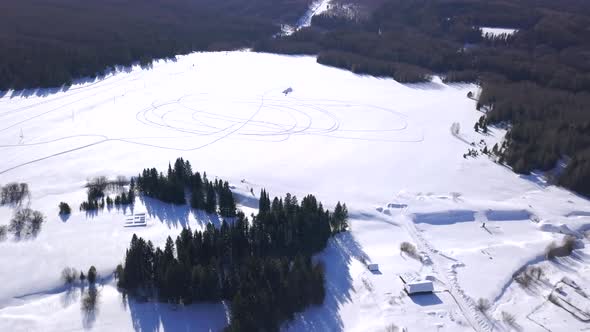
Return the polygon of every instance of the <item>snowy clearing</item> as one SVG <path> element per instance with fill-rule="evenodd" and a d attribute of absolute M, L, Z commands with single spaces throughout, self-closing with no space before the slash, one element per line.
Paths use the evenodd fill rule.
<path fill-rule="evenodd" d="M 571 321 L 571 331 L 589 327 L 546 299 L 564 275 L 585 289 L 590 288 L 588 248 L 577 249 L 572 256 L 547 262 L 544 255 L 547 244 L 562 241 L 564 225 L 577 234 L 582 245 L 589 242 L 582 234 L 590 224 L 590 203 L 584 198 L 545 183 L 520 176 L 486 158 L 462 158 L 473 142 L 485 141 L 489 147 L 500 140 L 506 132 L 493 127 L 488 134 L 475 133 L 471 128 L 481 115 L 467 93 L 478 88 L 473 85 L 444 85 L 437 77 L 429 84 L 403 85 L 392 80 L 362 76 L 317 64 L 315 58 L 237 52 L 197 53 L 155 63 L 152 70 L 135 69 L 57 92 L 40 91 L 0 97 L 0 183 L 27 182 L 31 189 L 30 207 L 42 211 L 48 218 L 36 239 L 0 241 L 0 331 L 24 331 L 91 330 L 95 331 L 218 330 L 227 323 L 227 307 L 222 303 L 175 308 L 165 304 L 120 298 L 110 274 L 121 261 L 133 232 L 161 246 L 168 235 L 177 235 L 183 226 L 199 229 L 208 222 L 219 223 L 220 217 L 193 211 L 187 206 L 172 206 L 147 198 L 137 198 L 134 209 L 114 209 L 92 214 L 77 211 L 85 196 L 85 181 L 92 176 L 133 176 L 146 167 L 164 168 L 178 156 L 190 161 L 195 169 L 230 181 L 241 209 L 248 215 L 256 210 L 259 191 L 264 187 L 273 195 L 312 193 L 332 209 L 338 200 L 348 203 L 351 231 L 337 236 L 317 258 L 325 262 L 327 294 L 324 305 L 306 310 L 284 326 L 287 331 L 379 331 L 395 325 L 413 331 L 486 331 L 511 329 L 502 320 L 501 311 L 510 310 L 525 331 L 544 331 L 536 322 L 559 329 L 557 321 Z M 90 317 L 80 310 L 80 288 L 66 289 L 58 277 L 66 265 L 86 271 L 93 264 L 104 279 L 100 287 L 99 310 Z M 433 276 L 435 293 L 408 297 L 399 276 L 405 272 Z M 511 277 L 528 265 L 543 266 L 545 275 L 537 290 L 521 288 Z M 69 218 L 58 217 L 58 202 L 68 202 L 74 211 Z M 14 209 L 7 205 L 0 208 L 0 225 L 8 224 Z M 400 251 L 402 241 L 416 245 L 416 258 Z M 483 315 L 475 306 L 480 297 L 490 302 L 490 309 Z M 141 213 L 145 213 L 145 226 L 125 227 L 128 217 L 142 221 Z M 449 132 L 453 122 L 461 124 L 460 140 Z M 366 264 L 379 264 L 379 271 L 369 271 Z M 582 307 L 584 299 L 578 296 L 571 300 Z"/>

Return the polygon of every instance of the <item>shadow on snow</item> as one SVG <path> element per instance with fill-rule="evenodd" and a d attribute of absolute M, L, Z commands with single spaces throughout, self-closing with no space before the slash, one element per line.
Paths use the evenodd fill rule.
<path fill-rule="evenodd" d="M 143 332 L 162 331 L 221 331 L 229 323 L 228 318 L 228 308 L 223 302 L 213 303 L 192 304 L 187 306 L 175 306 L 170 304 L 158 302 L 140 302 L 132 297 L 128 298 L 123 298 L 123 305 L 128 308 L 130 313 L 134 330 Z"/>
<path fill-rule="evenodd" d="M 325 250 L 316 256 L 316 259 L 321 260 L 325 264 L 326 278 L 325 284 L 326 290 L 326 294 L 323 306 L 312 307 L 301 313 L 295 315 L 295 319 L 284 326 L 285 330 L 296 331 L 343 331 L 344 327 L 342 318 L 338 310 L 346 303 L 352 301 L 351 294 L 354 291 L 351 277 L 349 267 L 353 259 L 360 261 L 368 261 L 368 257 L 359 244 L 350 232 L 345 232 L 337 235 L 329 241 Z"/>

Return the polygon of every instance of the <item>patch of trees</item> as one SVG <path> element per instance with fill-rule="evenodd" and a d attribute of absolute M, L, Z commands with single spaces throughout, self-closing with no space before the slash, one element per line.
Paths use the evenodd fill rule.
<path fill-rule="evenodd" d="M 326 51 L 318 53 L 317 62 L 322 64 L 336 67 L 346 69 L 358 74 L 366 74 L 374 76 L 391 77 L 395 77 L 399 82 L 406 83 L 414 83 L 427 82 L 431 80 L 431 76 L 429 71 L 419 67 L 407 64 L 372 59 L 367 57 L 349 53 L 337 51 Z"/>
<path fill-rule="evenodd" d="M 41 212 L 33 210 L 29 208 L 22 209 L 17 209 L 12 217 L 8 226 L 0 227 L 0 239 L 6 239 L 8 233 L 12 234 L 16 240 L 36 237 L 40 231 L 43 223 L 45 222 L 45 217 Z"/>
<path fill-rule="evenodd" d="M 147 196 L 155 198 L 164 202 L 181 205 L 187 203 L 186 196 L 190 192 L 190 204 L 192 208 L 203 210 L 209 213 L 219 212 L 222 217 L 234 217 L 236 214 L 236 204 L 228 182 L 217 179 L 213 181 L 209 181 L 205 172 L 202 177 L 199 172 L 193 172 L 190 162 L 186 161 L 182 158 L 178 158 L 175 162 L 173 166 L 169 164 L 168 170 L 166 175 L 155 168 L 145 169 L 137 176 L 137 187 L 139 192 Z"/>
<path fill-rule="evenodd" d="M 362 18 L 333 15 L 329 12 L 312 19 L 312 27 L 294 34 L 258 43 L 256 49 L 269 52 L 318 54 L 318 62 L 364 74 L 379 76 L 390 76 L 401 82 L 412 82 L 428 79 L 430 73 L 440 74 L 445 82 L 477 82 L 482 88 L 477 108 L 487 113 L 484 124 L 480 122 L 474 127 L 479 131 L 485 131 L 488 125 L 511 123 L 505 147 L 498 150 L 499 161 L 507 163 L 516 172 L 526 174 L 533 170 L 547 171 L 553 168 L 559 159 L 569 160 L 566 170 L 556 179 L 559 184 L 583 194 L 590 195 L 590 99 L 590 40 L 587 36 L 587 28 L 590 24 L 590 3 L 579 0 L 570 0 L 558 3 L 544 0 L 420 0 L 416 1 L 388 0 L 384 1 L 351 1 L 361 6 L 368 6 L 372 14 Z M 519 30 L 515 34 L 483 38 L 480 30 L 482 26 L 514 28 Z"/>
<path fill-rule="evenodd" d="M 194 51 L 215 50 L 228 50 L 250 47 L 254 41 L 270 36 L 279 31 L 279 23 L 294 23 L 308 8 L 310 0 L 236 0 L 220 1 L 198 0 L 194 1 L 176 0 L 167 1 L 161 0 L 148 1 L 138 0 L 121 1 L 115 0 L 94 1 L 81 4 L 75 0 L 5 0 L 0 3 L 3 18 L 0 22 L 0 76 L 0 90 L 46 87 L 56 87 L 69 84 L 76 78 L 97 76 L 107 72 L 115 66 L 128 66 L 137 62 L 143 66 L 150 66 L 152 60 L 172 57 Z"/>
<path fill-rule="evenodd" d="M 66 203 L 64 202 L 60 202 L 59 207 L 59 214 L 62 215 L 67 215 L 71 214 L 71 210 L 70 206 Z"/>
<path fill-rule="evenodd" d="M 491 109 L 486 116 L 489 123 L 510 122 L 512 126 L 506 137 L 506 147 L 502 152 L 502 159 L 518 173 L 527 173 L 534 169 L 547 171 L 555 167 L 559 159 L 569 155 L 571 159 L 558 181 L 562 185 L 584 194 L 590 194 L 590 132 L 590 116 L 588 110 L 590 103 L 590 94 L 585 92 L 577 93 L 542 87 L 530 82 L 526 83 L 490 82 L 485 85 L 478 104 L 487 106 Z"/>
<path fill-rule="evenodd" d="M 125 177 L 119 176 L 115 179 L 117 180 L 109 181 L 106 177 L 102 176 L 90 180 L 87 185 L 87 200 L 81 203 L 80 208 L 81 211 L 94 211 L 102 209 L 106 206 L 110 208 L 114 205 L 116 206 L 129 205 L 133 204 L 135 200 L 135 192 L 136 188 L 134 179 L 128 180 Z M 114 191 L 121 194 L 114 195 L 113 199 L 106 193 L 110 191 Z M 125 185 L 129 185 L 129 189 L 125 191 Z"/>
<path fill-rule="evenodd" d="M 25 199 L 30 197 L 30 194 L 28 184 L 24 183 L 9 183 L 4 186 L 0 187 L 0 205 L 9 204 L 13 204 L 17 205 L 21 203 Z"/>
<path fill-rule="evenodd" d="M 305 196 L 300 204 L 296 197 L 288 194 L 283 198 L 275 197 L 272 201 L 264 189 L 260 194 L 259 213 L 249 222 L 242 212 L 238 212 L 234 222 L 230 224 L 224 221 L 218 229 L 209 223 L 203 231 L 193 231 L 186 227 L 174 241 L 169 236 L 163 249 L 154 247 L 152 243 L 134 235 L 125 257 L 125 264 L 117 266 L 118 285 L 128 292 L 169 302 L 187 304 L 195 302 L 229 301 L 231 310 L 229 331 L 278 331 L 281 323 L 311 305 L 318 305 L 323 302 L 325 293 L 323 264 L 312 262 L 311 256 L 323 249 L 332 234 L 345 229 L 347 214 L 345 205 L 338 204 L 338 211 L 330 212 L 312 195 Z"/>
<path fill-rule="evenodd" d="M 91 266 L 88 271 L 86 276 L 82 270 L 78 275 L 78 271 L 74 268 L 70 267 L 66 267 L 62 270 L 61 275 L 61 279 L 65 285 L 71 285 L 76 282 L 77 279 L 79 279 L 80 283 L 83 283 L 87 280 L 89 284 L 95 284 L 97 280 L 98 276 L 96 268 L 93 266 Z"/>

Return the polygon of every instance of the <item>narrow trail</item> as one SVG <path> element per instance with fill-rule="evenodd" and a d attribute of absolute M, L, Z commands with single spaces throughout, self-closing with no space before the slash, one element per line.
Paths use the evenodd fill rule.
<path fill-rule="evenodd" d="M 475 303 L 462 289 L 457 279 L 456 273 L 452 269 L 445 267 L 445 262 L 441 262 L 447 259 L 439 253 L 420 233 L 416 228 L 411 218 L 405 215 L 403 211 L 401 213 L 404 218 L 404 227 L 417 244 L 419 250 L 425 253 L 427 257 L 431 262 L 433 270 L 447 286 L 449 292 L 456 302 L 463 315 L 475 331 L 480 332 L 491 332 L 493 329 L 488 320 L 477 308 Z"/>

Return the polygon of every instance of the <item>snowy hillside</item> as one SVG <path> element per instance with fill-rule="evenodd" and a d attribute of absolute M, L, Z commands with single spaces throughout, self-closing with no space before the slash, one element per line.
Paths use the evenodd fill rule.
<path fill-rule="evenodd" d="M 257 208 L 257 195 L 263 187 L 273 195 L 313 193 L 332 208 L 339 200 L 348 203 L 351 231 L 338 235 L 318 257 L 326 263 L 326 299 L 323 306 L 309 309 L 284 326 L 287 331 L 384 331 L 395 326 L 412 331 L 507 331 L 516 326 L 525 331 L 561 330 L 565 321 L 571 332 L 588 328 L 588 324 L 548 300 L 555 287 L 567 288 L 561 279 L 566 275 L 584 290 L 590 290 L 588 249 L 577 249 L 572 256 L 545 261 L 545 250 L 551 242 L 561 243 L 564 229 L 579 237 L 578 247 L 589 241 L 582 235 L 590 223 L 590 201 L 560 188 L 548 185 L 540 176 L 520 176 L 484 157 L 462 157 L 483 140 L 489 147 L 503 139 L 504 131 L 493 127 L 488 134 L 476 133 L 472 127 L 481 115 L 467 94 L 479 90 L 475 85 L 445 85 L 437 78 L 429 84 L 403 85 L 392 80 L 367 77 L 317 64 L 314 58 L 238 52 L 194 53 L 171 62 L 157 62 L 151 71 L 137 68 L 59 92 L 39 91 L 19 95 L 9 92 L 0 101 L 0 183 L 27 182 L 31 189 L 30 205 L 48 217 L 36 239 L 0 241 L 0 331 L 64 331 L 90 329 L 94 331 L 219 330 L 227 323 L 227 303 L 203 304 L 177 308 L 161 303 L 141 303 L 132 298 L 123 299 L 114 287 L 111 272 L 122 259 L 133 232 L 161 246 L 168 235 L 177 235 L 184 226 L 199 229 L 207 222 L 219 223 L 218 217 L 194 212 L 187 206 L 174 207 L 149 199 L 138 198 L 133 211 L 113 209 L 90 216 L 76 209 L 85 198 L 84 184 L 90 176 L 133 176 L 146 166 L 163 169 L 178 156 L 190 161 L 194 169 L 230 180 L 241 207 L 248 215 Z M 90 316 L 80 311 L 80 289 L 65 289 L 59 275 L 66 265 L 85 270 L 94 264 L 102 278 L 98 310 Z M 404 294 L 399 274 L 414 273 L 433 277 L 436 293 L 410 297 Z M 527 263 L 542 267 L 545 275 L 527 289 L 513 281 L 513 274 L 526 268 Z M 139 211 L 147 212 L 146 227 L 124 227 L 126 215 Z M 58 202 L 67 201 L 75 210 L 68 219 L 58 217 Z M 0 208 L 0 225 L 8 224 L 14 209 L 7 205 Z M 416 259 L 400 251 L 401 242 L 409 242 L 417 247 Z M 586 296 L 569 296 L 578 309 L 589 305 Z M 482 312 L 476 306 L 480 298 L 490 302 L 489 310 Z M 516 320 L 512 328 L 501 312 L 511 312 Z M 367 263 L 379 263 L 379 272 L 368 271 Z M 462 128 L 456 136 L 449 130 L 455 122 Z"/>

